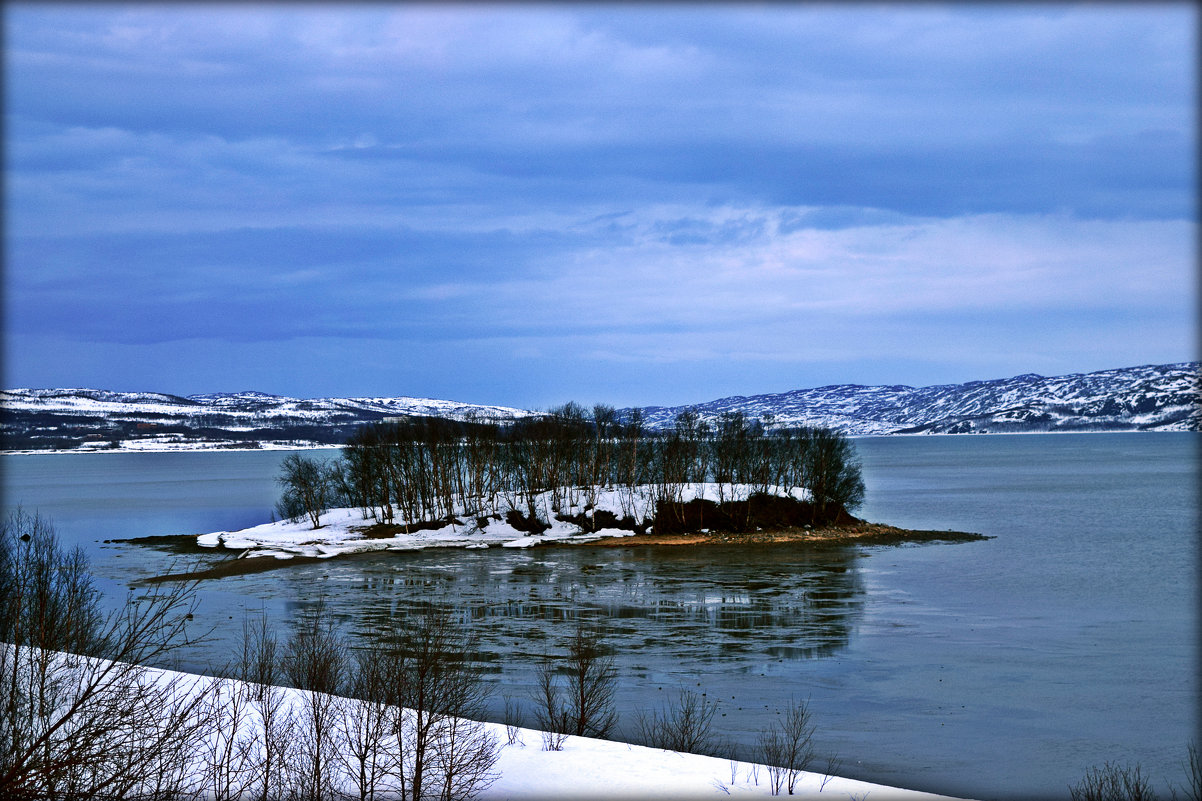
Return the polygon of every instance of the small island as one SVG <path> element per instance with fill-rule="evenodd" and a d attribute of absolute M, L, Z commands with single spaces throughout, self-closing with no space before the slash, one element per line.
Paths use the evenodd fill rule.
<path fill-rule="evenodd" d="M 246 529 L 202 534 L 193 541 L 199 548 L 232 551 L 237 557 L 186 576 L 216 577 L 353 554 L 446 547 L 477 548 L 525 548 L 569 545 L 634 546 L 792 544 L 814 546 L 984 539 L 983 535 L 949 531 L 912 531 L 860 520 L 850 513 L 862 503 L 865 489 L 852 441 L 828 428 L 771 427 L 771 420 L 750 420 L 740 413 L 726 413 L 711 423 L 692 412 L 682 412 L 668 431 L 646 431 L 637 415 L 621 420 L 611 407 L 595 406 L 591 413 L 572 403 L 540 417 L 500 423 L 476 419 L 415 418 L 363 426 L 348 442 L 339 459 L 322 461 L 295 453 L 283 460 L 278 477 L 282 493 L 276 509 L 279 519 Z"/>

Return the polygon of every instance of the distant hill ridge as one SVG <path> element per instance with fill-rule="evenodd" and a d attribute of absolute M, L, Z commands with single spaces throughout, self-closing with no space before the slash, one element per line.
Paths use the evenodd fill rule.
<path fill-rule="evenodd" d="M 709 420 L 734 411 L 778 425 L 828 426 L 850 435 L 1099 431 L 1202 431 L 1199 403 L 1199 361 L 1141 366 L 1053 377 L 1025 374 L 1010 378 L 923 387 L 835 385 L 779 393 L 728 397 L 692 405 L 640 407 L 647 428 L 669 428 L 681 410 L 690 409 Z M 539 413 L 528 410 L 413 397 L 374 397 L 299 399 L 252 391 L 181 396 L 150 392 L 126 392 L 79 388 L 71 389 L 17 389 L 0 391 L 0 439 L 5 450 L 229 448 L 234 447 L 299 447 L 340 443 L 360 425 L 393 417 L 423 416 L 509 420 Z"/>
<path fill-rule="evenodd" d="M 62 389 L 17 389 L 0 391 L 0 441 L 4 450 L 58 450 L 115 448 L 145 450 L 213 448 L 300 447 L 341 444 L 360 425 L 396 417 L 424 416 L 462 419 L 469 415 L 491 420 L 508 420 L 533 414 L 520 409 L 423 398 L 379 397 L 300 399 L 252 391 L 185 396 L 148 392 L 125 392 L 80 388 Z"/>
<path fill-rule="evenodd" d="M 707 420 L 735 410 L 756 418 L 770 417 L 776 425 L 825 425 L 851 435 L 1147 430 L 1200 430 L 1199 393 L 1199 361 L 1162 365 L 1148 365 L 1053 377 L 1025 374 L 1009 378 L 923 387 L 838 385 L 751 396 L 735 396 L 687 406 L 647 407 L 642 410 L 649 426 L 666 427 L 683 409 L 691 409 Z"/>

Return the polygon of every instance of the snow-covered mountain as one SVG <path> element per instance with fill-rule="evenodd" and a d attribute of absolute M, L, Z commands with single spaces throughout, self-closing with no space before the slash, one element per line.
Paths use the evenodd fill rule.
<path fill-rule="evenodd" d="M 462 419 L 471 414 L 479 419 L 507 420 L 532 414 L 524 410 L 425 398 L 389 397 L 299 399 L 256 392 L 218 393 L 183 397 L 168 394 L 87 389 L 16 389 L 0 391 L 0 432 L 5 450 L 93 448 L 163 449 L 209 447 L 289 447 L 342 444 L 358 425 L 394 417 L 427 416 Z"/>
<path fill-rule="evenodd" d="M 992 433 L 1046 431 L 1202 430 L 1199 402 L 1199 362 L 1126 368 L 1055 377 L 1028 374 L 1005 379 L 926 387 L 839 385 L 752 396 L 735 396 L 688 406 L 642 408 L 648 428 L 667 428 L 685 408 L 711 420 L 737 410 L 754 419 L 769 419 L 772 425 L 823 425 L 854 435 L 941 433 Z M 5 450 L 122 448 L 127 449 L 263 447 L 294 447 L 341 444 L 359 425 L 392 417 L 423 416 L 509 420 L 538 413 L 522 409 L 407 397 L 375 397 L 300 399 L 253 392 L 181 396 L 149 392 L 118 392 L 90 389 L 18 389 L 0 391 L 0 432 Z"/>
<path fill-rule="evenodd" d="M 1165 365 L 1151 365 L 1053 377 L 1026 374 L 1010 378 L 926 387 L 839 385 L 752 396 L 733 396 L 691 406 L 643 408 L 646 424 L 657 429 L 668 426 L 683 409 L 691 409 L 711 421 L 726 413 L 739 411 L 754 419 L 770 418 L 773 425 L 824 425 L 852 435 L 1144 430 L 1201 430 L 1202 422 L 1199 407 L 1199 361 Z"/>

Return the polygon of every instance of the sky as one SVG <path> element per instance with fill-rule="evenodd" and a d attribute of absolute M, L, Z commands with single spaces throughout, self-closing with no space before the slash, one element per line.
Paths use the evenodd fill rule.
<path fill-rule="evenodd" d="M 407 395 L 541 409 L 565 402 L 666 405 L 843 383 L 929 385 L 1038 373 L 1052 375 L 1197 359 L 1197 9 L 1193 3 L 819 4 L 109 4 L 4 4 L 4 387 L 85 387 L 184 394 L 252 390 L 302 397 Z"/>

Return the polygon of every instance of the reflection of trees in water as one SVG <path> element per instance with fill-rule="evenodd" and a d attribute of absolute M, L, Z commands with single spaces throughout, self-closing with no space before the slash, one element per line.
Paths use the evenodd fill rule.
<path fill-rule="evenodd" d="M 354 633 L 365 637 L 391 619 L 411 614 L 418 605 L 433 600 L 453 606 L 457 618 L 479 635 L 483 659 L 515 664 L 538 658 L 550 647 L 569 636 L 581 616 L 603 623 L 610 645 L 622 655 L 711 661 L 727 658 L 805 659 L 826 656 L 844 648 L 862 608 L 864 591 L 851 548 L 792 555 L 782 550 L 717 548 L 686 554 L 655 552 L 560 550 L 530 554 L 478 554 L 458 559 L 381 561 L 370 566 L 333 601 L 348 618 Z"/>

